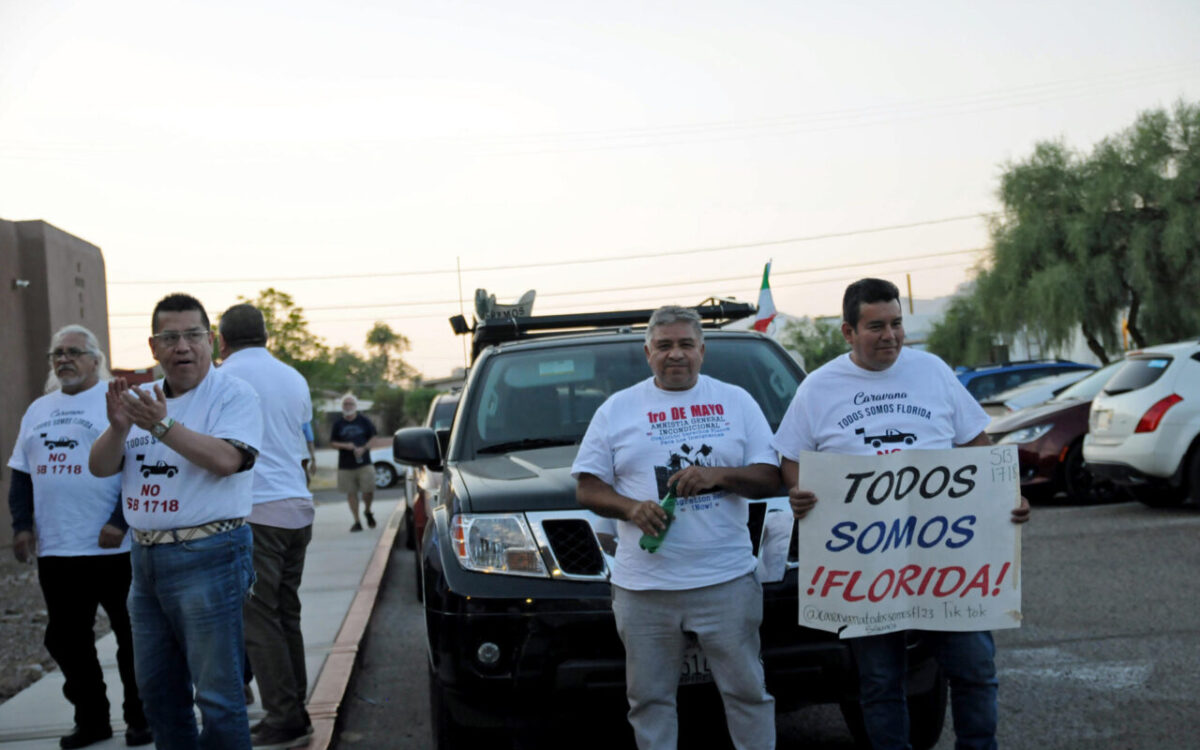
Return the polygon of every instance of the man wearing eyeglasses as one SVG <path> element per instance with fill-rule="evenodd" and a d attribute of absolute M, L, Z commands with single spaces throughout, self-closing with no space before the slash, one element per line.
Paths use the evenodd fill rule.
<path fill-rule="evenodd" d="M 263 429 L 258 397 L 249 384 L 212 366 L 213 339 L 207 314 L 198 299 L 181 293 L 162 298 L 153 310 L 150 349 L 165 373 L 161 381 L 133 390 L 122 377 L 111 381 L 105 397 L 109 426 L 92 447 L 88 466 L 96 476 L 121 475 L 124 516 L 132 531 L 132 587 L 128 605 L 137 649 L 135 660 L 138 684 L 156 741 L 163 747 L 243 750 L 252 747 L 241 675 L 245 660 L 242 603 L 253 579 L 251 530 L 244 523 L 252 507 L 252 472 Z M 193 706 L 200 708 L 202 726 L 198 733 Z"/>
<path fill-rule="evenodd" d="M 52 338 L 45 395 L 33 402 L 22 417 L 19 436 L 8 464 L 13 471 L 9 497 L 14 533 L 13 553 L 20 562 L 36 562 L 47 609 L 45 645 L 64 675 L 63 695 L 74 705 L 74 730 L 59 740 L 62 748 L 81 748 L 112 737 L 107 690 L 95 647 L 94 621 L 98 606 L 104 607 L 116 638 L 118 670 L 124 687 L 124 712 L 127 745 L 146 745 L 152 741 L 134 676 L 133 642 L 126 605 L 130 582 L 129 543 L 120 504 L 120 480 L 95 478 L 85 468 L 89 447 L 107 424 L 105 401 L 107 366 L 94 334 L 83 326 L 71 325 L 60 329 Z"/>

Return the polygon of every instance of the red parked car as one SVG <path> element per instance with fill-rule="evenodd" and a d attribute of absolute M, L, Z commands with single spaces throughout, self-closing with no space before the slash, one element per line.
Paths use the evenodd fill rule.
<path fill-rule="evenodd" d="M 1090 404 L 1122 363 L 1118 362 L 1107 365 L 1060 391 L 1048 401 L 993 420 L 986 430 L 995 444 L 1017 444 L 1023 494 L 1030 498 L 1050 499 L 1060 492 L 1065 492 L 1069 500 L 1079 503 L 1098 503 L 1124 499 L 1124 493 L 1109 482 L 1095 479 L 1088 471 L 1083 458 L 1083 439 L 1088 430 Z"/>

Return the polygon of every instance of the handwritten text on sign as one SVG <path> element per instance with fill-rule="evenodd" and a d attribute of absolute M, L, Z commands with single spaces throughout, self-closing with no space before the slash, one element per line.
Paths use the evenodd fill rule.
<path fill-rule="evenodd" d="M 800 625 L 840 633 L 843 638 L 909 629 L 968 631 L 1018 627 L 1020 622 L 1019 533 L 1009 516 L 1020 497 L 1015 445 L 931 451 L 906 451 L 880 456 L 853 456 L 822 453 L 801 453 L 799 463 L 799 486 L 813 491 L 820 502 L 799 522 Z"/>

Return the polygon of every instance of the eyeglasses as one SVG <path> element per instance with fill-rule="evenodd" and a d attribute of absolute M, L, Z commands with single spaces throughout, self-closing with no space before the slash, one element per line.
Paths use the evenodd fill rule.
<path fill-rule="evenodd" d="M 181 338 L 185 339 L 189 344 L 194 344 L 206 340 L 209 333 L 208 329 L 200 328 L 183 331 L 165 331 L 155 334 L 151 337 L 161 344 L 169 347 L 178 344 Z"/>
<path fill-rule="evenodd" d="M 58 359 L 63 358 L 74 360 L 86 354 L 90 354 L 89 350 L 83 350 L 71 347 L 66 349 L 60 348 L 53 349 L 47 353 L 47 358 L 52 362 Z"/>

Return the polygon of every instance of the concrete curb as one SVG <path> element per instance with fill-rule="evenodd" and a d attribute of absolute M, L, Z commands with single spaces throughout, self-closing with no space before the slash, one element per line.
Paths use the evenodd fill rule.
<path fill-rule="evenodd" d="M 358 650 L 373 610 L 394 541 L 404 517 L 406 504 L 402 501 L 397 503 L 383 530 L 351 604 L 315 683 L 307 705 L 314 732 L 308 746 L 309 750 L 327 750 L 332 742 L 338 714 L 354 668 Z"/>

